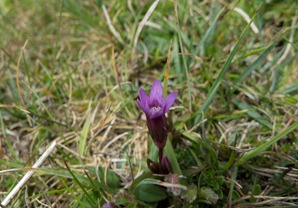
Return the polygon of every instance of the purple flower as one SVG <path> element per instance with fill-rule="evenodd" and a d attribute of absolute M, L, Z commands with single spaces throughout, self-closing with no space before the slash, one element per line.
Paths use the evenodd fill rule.
<path fill-rule="evenodd" d="M 114 203 L 110 202 L 108 202 L 101 207 L 103 208 L 117 208 L 117 207 Z"/>
<path fill-rule="evenodd" d="M 147 120 L 147 124 L 149 132 L 155 144 L 160 150 L 164 148 L 167 140 L 167 136 L 168 128 L 166 119 L 165 114 L 170 108 L 173 104 L 177 96 L 177 92 L 173 92 L 169 94 L 165 99 L 163 96 L 163 89 L 160 80 L 155 80 L 152 85 L 149 97 L 142 88 L 139 91 L 139 98 L 137 102 L 140 108 L 145 112 Z"/>

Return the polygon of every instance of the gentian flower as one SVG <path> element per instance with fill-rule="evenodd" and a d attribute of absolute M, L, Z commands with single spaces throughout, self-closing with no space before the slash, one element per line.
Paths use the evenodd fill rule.
<path fill-rule="evenodd" d="M 165 114 L 170 108 L 173 104 L 177 96 L 177 92 L 173 92 L 169 94 L 165 99 L 163 96 L 163 89 L 160 80 L 155 80 L 152 85 L 149 97 L 142 88 L 139 91 L 139 98 L 137 102 L 140 108 L 145 112 L 146 116 L 148 129 L 151 136 L 156 146 L 157 146 L 161 152 L 166 144 L 167 139 L 168 127 L 166 118 Z M 162 159 L 162 153 L 160 159 L 160 162 Z"/>
<path fill-rule="evenodd" d="M 117 207 L 114 203 L 110 202 L 108 202 L 101 207 L 103 208 L 117 208 Z"/>

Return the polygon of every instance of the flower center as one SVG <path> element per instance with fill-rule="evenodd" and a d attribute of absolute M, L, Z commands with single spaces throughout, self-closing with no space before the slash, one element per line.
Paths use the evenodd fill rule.
<path fill-rule="evenodd" d="M 161 107 L 159 106 L 152 106 L 154 107 L 150 108 L 150 111 L 151 115 L 157 112 L 161 111 Z"/>

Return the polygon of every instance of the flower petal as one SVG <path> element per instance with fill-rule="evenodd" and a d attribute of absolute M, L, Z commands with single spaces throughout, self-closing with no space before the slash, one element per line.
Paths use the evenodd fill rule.
<path fill-rule="evenodd" d="M 149 116 L 150 115 L 150 111 L 149 108 L 148 103 L 144 103 L 140 100 L 137 100 L 137 102 L 139 106 L 145 113 L 145 114 Z"/>
<path fill-rule="evenodd" d="M 149 99 L 149 97 L 148 96 L 142 88 L 139 91 L 139 99 L 137 99 L 137 102 L 140 108 L 144 111 L 146 115 L 149 115 L 150 114 L 149 103 L 148 105 Z"/>
<path fill-rule="evenodd" d="M 160 100 L 158 99 L 163 98 L 163 89 L 160 81 L 159 80 L 155 80 L 152 85 L 149 97 L 150 101 L 150 103 L 154 101 L 155 100 Z"/>
<path fill-rule="evenodd" d="M 139 97 L 142 102 L 148 101 L 147 102 L 149 101 L 149 97 L 146 93 L 141 87 L 139 90 Z"/>
<path fill-rule="evenodd" d="M 171 93 L 167 96 L 165 100 L 164 113 L 166 113 L 170 108 L 173 104 L 178 94 L 177 92 L 173 92 Z"/>

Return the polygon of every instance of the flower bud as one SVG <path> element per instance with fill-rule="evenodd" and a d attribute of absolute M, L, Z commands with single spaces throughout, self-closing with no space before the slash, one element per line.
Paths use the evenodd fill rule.
<path fill-rule="evenodd" d="M 163 156 L 161 164 L 161 167 L 163 174 L 167 174 L 171 172 L 171 165 L 167 157 L 168 156 Z"/>

